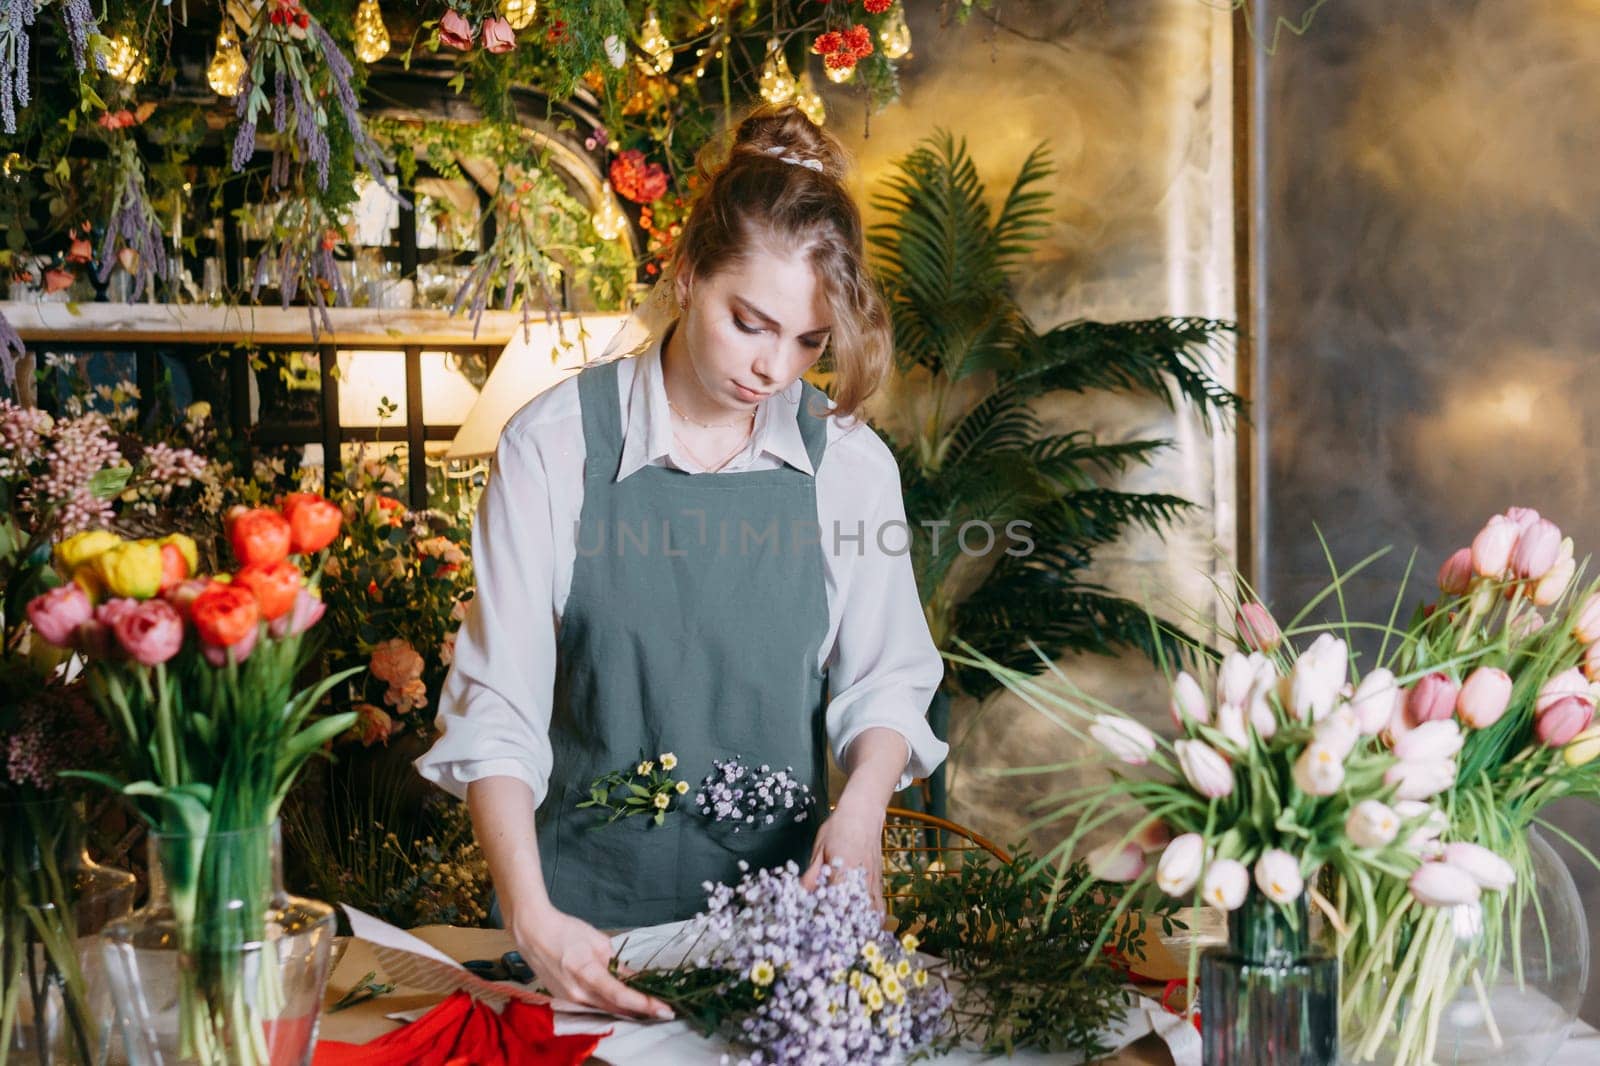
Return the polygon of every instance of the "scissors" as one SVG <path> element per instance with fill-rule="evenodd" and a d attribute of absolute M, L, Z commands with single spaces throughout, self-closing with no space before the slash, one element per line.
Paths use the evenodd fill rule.
<path fill-rule="evenodd" d="M 505 952 L 498 960 L 471 960 L 463 963 L 464 967 L 476 976 L 489 981 L 513 981 L 526 984 L 533 982 L 536 976 L 516 950 Z"/>

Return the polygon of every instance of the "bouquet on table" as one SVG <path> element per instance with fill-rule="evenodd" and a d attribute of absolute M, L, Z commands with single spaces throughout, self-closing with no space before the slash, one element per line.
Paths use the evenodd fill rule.
<path fill-rule="evenodd" d="M 1079 689 L 1052 664 L 1049 679 L 1026 675 L 975 654 L 964 662 L 987 669 L 1027 702 L 1127 766 L 1111 784 L 1076 789 L 1047 819 L 1075 822 L 1075 829 L 1046 857 L 1064 863 L 1089 834 L 1115 825 L 1127 828 L 1092 858 L 1103 878 L 1126 882 L 1128 907 L 1145 891 L 1208 905 L 1228 915 L 1232 956 L 1306 971 L 1257 1002 L 1247 972 L 1208 958 L 1201 988 L 1205 1042 L 1256 1044 L 1274 1035 L 1331 1062 L 1337 1029 L 1328 1016 L 1329 975 L 1308 930 L 1311 907 L 1326 916 L 1343 970 L 1339 1012 L 1352 1058 L 1412 1064 L 1434 1061 L 1449 1005 L 1465 994 L 1490 1041 L 1502 1040 L 1489 991 L 1507 957 L 1519 983 L 1527 953 L 1520 918 L 1538 908 L 1528 830 L 1556 797 L 1600 795 L 1600 728 L 1592 728 L 1600 663 L 1600 583 L 1578 584 L 1572 542 L 1533 511 L 1517 508 L 1496 517 L 1440 571 L 1441 597 L 1399 628 L 1404 581 L 1388 621 L 1279 626 L 1261 603 L 1243 602 L 1235 617 L 1240 649 L 1220 656 L 1192 646 L 1195 669 L 1174 674 L 1171 707 L 1177 738 L 1170 741 Z M 1365 671 L 1347 643 L 1353 633 L 1373 633 L 1377 657 Z M 1345 574 L 1301 612 L 1306 615 L 1375 556 Z M 1298 1003 L 1298 1020 L 1273 1009 L 1287 999 Z M 1266 1032 L 1278 1022 L 1302 1026 L 1291 1034 Z"/>
<path fill-rule="evenodd" d="M 227 533 L 239 566 L 232 574 L 197 577 L 193 547 L 184 537 L 127 542 L 100 530 L 78 534 L 56 546 L 55 566 L 68 583 L 30 600 L 26 612 L 39 637 L 83 656 L 89 693 L 120 746 L 125 775 L 80 774 L 126 795 L 152 829 L 152 905 L 107 931 L 107 955 L 134 1061 L 176 1057 L 204 1063 L 294 1061 L 313 1033 L 331 933 L 331 914 L 302 907 L 289 916 L 281 889 L 275 823 L 285 794 L 306 760 L 354 721 L 354 713 L 314 718 L 315 705 L 342 675 L 296 689 L 312 653 L 307 635 L 322 614 L 315 567 L 309 578 L 301 563 L 319 553 L 339 534 L 340 509 L 314 494 L 290 494 L 280 510 L 260 507 L 230 516 Z M 298 965 L 318 987 L 308 1017 L 285 1014 L 308 998 L 283 968 L 295 934 L 309 930 L 317 942 Z M 158 968 L 171 975 L 176 1012 L 169 1034 L 158 1020 Z M 284 1024 L 286 1016 L 304 1025 L 304 1033 Z"/>

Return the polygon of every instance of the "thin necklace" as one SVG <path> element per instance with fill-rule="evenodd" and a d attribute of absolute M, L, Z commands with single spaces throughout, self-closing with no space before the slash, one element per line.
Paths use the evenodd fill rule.
<path fill-rule="evenodd" d="M 731 428 L 738 425 L 744 421 L 744 417 L 727 422 L 717 423 L 709 423 L 698 420 L 688 415 L 675 405 L 669 397 L 667 401 L 670 410 L 684 420 L 702 428 L 712 429 L 725 428 Z M 754 412 L 749 416 L 753 418 Z"/>
<path fill-rule="evenodd" d="M 740 442 L 717 463 L 707 463 L 702 456 L 691 447 L 681 434 L 674 430 L 672 435 L 684 449 L 687 454 L 707 472 L 715 472 L 723 468 L 736 455 L 747 446 L 751 433 L 747 432 Z"/>

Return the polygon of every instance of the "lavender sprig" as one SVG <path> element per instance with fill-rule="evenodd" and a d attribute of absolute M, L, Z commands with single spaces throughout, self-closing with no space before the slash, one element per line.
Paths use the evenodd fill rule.
<path fill-rule="evenodd" d="M 29 29 L 35 22 L 35 0 L 0 0 L 4 7 L 0 9 L 0 123 L 8 135 L 16 132 L 16 109 L 27 107 L 31 101 L 30 78 L 30 44 Z"/>
<path fill-rule="evenodd" d="M 75 66 L 79 74 L 86 70 L 86 52 L 89 39 L 98 29 L 97 21 L 93 13 L 90 0 L 62 0 L 62 18 L 73 53 Z"/>
<path fill-rule="evenodd" d="M 146 191 L 143 164 L 131 140 L 124 139 L 120 145 L 116 188 L 109 220 L 100 251 L 100 265 L 96 276 L 103 283 L 107 281 L 115 265 L 118 238 L 135 253 L 133 300 L 138 300 L 155 278 L 165 274 L 167 263 L 163 231 Z"/>
<path fill-rule="evenodd" d="M 362 120 L 361 109 L 351 84 L 353 69 L 348 59 L 320 23 L 312 21 L 310 34 L 322 55 L 330 77 L 331 87 L 351 136 L 355 158 L 390 195 L 399 198 L 397 193 L 385 180 L 390 163 L 367 130 Z"/>

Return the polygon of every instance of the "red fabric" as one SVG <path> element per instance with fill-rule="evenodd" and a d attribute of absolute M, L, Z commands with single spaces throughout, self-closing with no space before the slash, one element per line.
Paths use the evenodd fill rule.
<path fill-rule="evenodd" d="M 578 1066 L 589 1058 L 604 1034 L 554 1035 L 553 1014 L 547 1006 L 510 1001 L 501 1013 L 458 991 L 418 1020 L 363 1045 L 321 1040 L 316 1047 L 313 1066 L 395 1066 L 400 1062 L 413 1066 Z"/>

